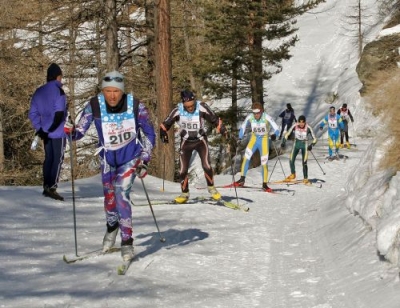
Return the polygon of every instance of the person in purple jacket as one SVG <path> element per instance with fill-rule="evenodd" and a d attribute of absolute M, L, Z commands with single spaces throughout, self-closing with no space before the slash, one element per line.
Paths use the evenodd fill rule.
<path fill-rule="evenodd" d="M 28 116 L 38 136 L 43 140 L 44 144 L 45 158 L 43 164 L 43 195 L 54 199 L 63 201 L 65 199 L 56 191 L 63 162 L 66 143 L 66 135 L 64 132 L 64 126 L 68 108 L 65 94 L 62 88 L 62 70 L 56 63 L 51 63 L 47 70 L 47 83 L 38 88 L 33 95 Z"/>
<path fill-rule="evenodd" d="M 133 182 L 136 176 L 143 178 L 147 173 L 147 166 L 151 157 L 151 151 L 155 144 L 155 132 L 148 110 L 145 105 L 130 94 L 124 94 L 124 76 L 115 70 L 104 75 L 101 86 L 102 92 L 91 99 L 85 107 L 75 127 L 70 131 L 66 130 L 67 133 L 72 133 L 73 140 L 78 140 L 83 137 L 93 121 L 98 135 L 98 152 L 100 156 L 101 164 L 104 199 L 104 207 L 106 219 L 107 230 L 103 239 L 103 251 L 106 252 L 114 246 L 118 230 L 120 230 L 121 240 L 121 255 L 124 261 L 128 261 L 133 258 L 132 213 L 130 199 L 130 194 Z"/>

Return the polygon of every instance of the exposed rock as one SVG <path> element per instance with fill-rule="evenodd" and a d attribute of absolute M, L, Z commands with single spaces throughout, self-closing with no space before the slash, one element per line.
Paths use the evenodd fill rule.
<path fill-rule="evenodd" d="M 376 41 L 370 43 L 365 46 L 359 62 L 356 69 L 360 80 L 364 85 L 360 91 L 361 95 L 366 92 L 368 85 L 368 81 L 374 78 L 374 74 L 378 71 L 383 70 L 389 70 L 397 67 L 400 60 L 400 34 L 397 33 L 392 35 L 383 37 Z"/>

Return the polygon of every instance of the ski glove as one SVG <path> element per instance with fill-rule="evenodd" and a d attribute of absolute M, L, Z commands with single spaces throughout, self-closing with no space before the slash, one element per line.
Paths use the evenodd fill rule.
<path fill-rule="evenodd" d="M 270 137 L 272 141 L 275 141 L 276 139 L 276 135 L 274 134 L 273 133 Z"/>
<path fill-rule="evenodd" d="M 74 132 L 75 128 L 74 124 L 70 118 L 68 118 L 64 125 L 64 132 L 68 135 L 72 134 Z"/>
<path fill-rule="evenodd" d="M 160 138 L 163 144 L 164 143 L 169 143 L 168 135 L 166 131 L 164 129 L 160 128 Z"/>
<path fill-rule="evenodd" d="M 145 177 L 147 175 L 147 171 L 148 167 L 146 163 L 140 162 L 138 166 L 136 167 L 135 172 L 137 176 L 141 179 Z"/>
<path fill-rule="evenodd" d="M 281 143 L 281 148 L 285 148 L 286 142 L 286 141 L 284 138 Z"/>
<path fill-rule="evenodd" d="M 323 129 L 324 128 L 320 126 L 319 129 L 320 130 L 322 131 Z"/>
<path fill-rule="evenodd" d="M 148 163 L 150 160 L 150 154 L 144 151 L 143 151 L 140 156 L 140 159 L 142 163 L 147 164 L 148 164 Z"/>
<path fill-rule="evenodd" d="M 308 144 L 307 150 L 310 151 L 311 151 L 313 146 L 311 143 L 309 146 Z"/>
<path fill-rule="evenodd" d="M 39 136 L 43 141 L 46 141 L 48 138 L 48 133 L 43 131 L 41 127 L 36 133 L 35 135 Z"/>

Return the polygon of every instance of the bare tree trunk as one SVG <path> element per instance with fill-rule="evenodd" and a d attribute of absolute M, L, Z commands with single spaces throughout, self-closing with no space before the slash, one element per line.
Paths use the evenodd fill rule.
<path fill-rule="evenodd" d="M 190 39 L 188 33 L 188 27 L 186 19 L 186 14 L 185 14 L 187 9 L 186 6 L 186 1 L 183 1 L 182 5 L 183 7 L 183 33 L 185 46 L 185 50 L 187 58 L 188 63 L 192 63 L 192 55 L 191 50 Z M 189 77 L 191 89 L 195 91 L 195 93 L 198 89 L 196 87 L 196 83 L 193 72 L 193 66 L 189 66 Z"/>
<path fill-rule="evenodd" d="M 98 83 L 99 85 L 104 72 L 102 71 L 103 65 L 102 65 L 100 48 L 99 48 L 96 53 L 95 58 L 96 58 L 96 62 L 98 69 L 96 75 L 97 73 L 97 77 Z M 96 28 L 95 39 L 97 43 L 98 46 L 101 46 L 101 37 L 100 33 L 101 29 L 100 25 L 100 21 L 98 18 L 95 22 L 96 24 Z"/>
<path fill-rule="evenodd" d="M 155 7 L 155 52 L 156 82 L 158 109 L 158 118 L 161 122 L 166 117 L 172 108 L 172 76 L 171 50 L 170 7 L 169 0 L 157 0 Z M 174 160 L 174 142 L 170 142 L 170 143 L 158 146 L 157 152 L 158 162 L 158 171 L 165 170 L 164 179 L 173 180 L 175 167 Z"/>
<path fill-rule="evenodd" d="M 155 83 L 155 78 L 156 74 L 155 69 L 155 25 L 155 5 L 154 0 L 147 0 L 145 4 L 146 25 L 147 49 L 147 62 L 148 66 L 147 67 L 148 71 L 147 76 L 148 74 L 148 87 L 150 90 L 150 103 L 153 110 L 157 110 L 156 94 Z"/>
<path fill-rule="evenodd" d="M 104 16 L 106 31 L 106 67 L 108 71 L 118 70 L 119 66 L 118 38 L 118 31 L 116 15 L 117 15 L 116 8 L 116 0 L 105 0 L 105 16 Z"/>
<path fill-rule="evenodd" d="M 251 68 L 250 77 L 251 75 L 250 83 L 252 98 L 252 103 L 262 102 L 263 98 L 263 84 L 262 49 L 262 36 L 260 30 L 263 26 L 261 19 L 257 16 L 260 8 L 261 0 L 252 0 L 253 4 L 253 10 L 250 11 L 249 46 L 249 48 L 251 59 Z"/>
<path fill-rule="evenodd" d="M 5 159 L 4 150 L 4 146 L 3 129 L 3 119 L 2 110 L 0 107 L 0 172 L 2 173 L 4 169 Z"/>
<path fill-rule="evenodd" d="M 67 68 L 68 69 L 67 74 L 68 79 L 69 97 L 67 97 L 68 101 L 68 109 L 71 119 L 76 119 L 76 115 L 75 110 L 76 110 L 75 101 L 75 80 L 76 64 L 75 60 L 76 48 L 76 44 L 77 30 L 72 19 L 70 23 L 69 34 L 69 64 Z M 69 146 L 72 147 L 72 151 L 69 152 L 74 154 L 70 159 L 71 165 L 74 170 L 76 170 L 76 143 L 70 143 Z M 76 171 L 75 173 L 71 170 L 71 178 L 72 176 L 76 177 Z M 72 13 L 74 10 L 73 4 L 70 11 Z"/>
<path fill-rule="evenodd" d="M 361 0 L 358 0 L 358 56 L 361 57 L 362 53 L 363 45 L 363 41 L 362 24 L 362 13 Z"/>
<path fill-rule="evenodd" d="M 232 100 L 232 109 L 234 112 L 234 117 L 232 120 L 233 123 L 237 123 L 238 121 L 238 104 L 237 106 L 238 100 L 238 80 L 237 78 L 238 64 L 235 60 L 232 65 L 232 77 L 233 75 L 232 82 L 232 88 L 231 92 Z M 231 127 L 233 128 L 236 134 L 236 126 L 235 128 Z"/>

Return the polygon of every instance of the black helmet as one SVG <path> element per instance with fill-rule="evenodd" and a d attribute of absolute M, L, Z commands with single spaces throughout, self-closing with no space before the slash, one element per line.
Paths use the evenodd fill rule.
<path fill-rule="evenodd" d="M 195 99 L 195 94 L 194 96 L 193 92 L 186 90 L 185 90 L 181 92 L 181 96 L 182 102 L 184 102 L 191 101 Z"/>
<path fill-rule="evenodd" d="M 305 124 L 306 120 L 306 117 L 303 115 L 301 115 L 300 117 L 299 115 L 298 122 L 304 122 Z"/>

